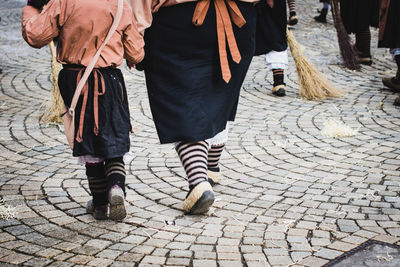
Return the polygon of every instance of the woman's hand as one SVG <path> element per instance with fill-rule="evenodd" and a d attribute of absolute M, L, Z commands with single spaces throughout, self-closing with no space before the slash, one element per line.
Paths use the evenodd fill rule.
<path fill-rule="evenodd" d="M 272 8 L 274 7 L 274 0 L 266 0 L 267 4 Z"/>

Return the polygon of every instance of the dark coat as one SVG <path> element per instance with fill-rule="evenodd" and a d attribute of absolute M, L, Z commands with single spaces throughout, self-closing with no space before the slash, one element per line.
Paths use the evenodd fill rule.
<path fill-rule="evenodd" d="M 357 33 L 362 31 L 369 27 L 369 26 L 378 27 L 379 23 L 379 0 L 347 0 L 343 1 L 340 1 L 340 7 L 343 23 L 348 33 Z"/>
<path fill-rule="evenodd" d="M 379 38 L 378 47 L 393 48 L 400 48 L 400 0 L 381 0 L 380 14 L 379 31 Z"/>
<path fill-rule="evenodd" d="M 265 0 L 261 0 L 256 6 L 257 14 L 256 41 L 256 48 L 255 55 L 266 54 L 271 51 L 276 51 L 278 52 L 287 50 L 287 39 L 286 35 L 287 19 L 286 0 L 275 0 L 274 7 L 270 8 L 267 4 Z"/>
<path fill-rule="evenodd" d="M 165 143 L 199 141 L 211 138 L 225 129 L 227 122 L 235 119 L 241 87 L 254 54 L 256 14 L 254 4 L 238 1 L 237 5 L 246 21 L 245 25 L 240 28 L 233 24 L 233 31 L 241 56 L 240 64 L 234 62 L 228 52 L 228 61 L 232 77 L 227 84 L 222 78 L 219 58 L 215 6 L 211 4 L 202 26 L 197 27 L 193 26 L 192 19 L 197 2 L 190 2 L 162 8 L 154 14 L 152 25 L 145 32 L 145 74 L 150 106 L 160 142 Z"/>

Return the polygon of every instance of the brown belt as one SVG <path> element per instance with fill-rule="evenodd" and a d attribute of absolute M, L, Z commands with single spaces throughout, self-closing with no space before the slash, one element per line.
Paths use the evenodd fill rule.
<path fill-rule="evenodd" d="M 96 136 L 99 134 L 98 110 L 98 95 L 104 95 L 106 90 L 104 78 L 102 74 L 98 68 L 93 68 L 94 82 L 94 89 L 93 87 L 94 93 L 93 105 L 94 119 L 94 126 L 93 131 Z M 83 134 L 84 118 L 86 109 L 88 94 L 88 83 L 87 81 L 82 90 L 81 95 L 83 99 L 80 117 L 79 122 L 79 126 L 76 138 L 76 141 L 80 143 L 83 141 Z M 67 68 L 68 70 L 79 71 L 77 78 L 77 86 L 82 76 L 85 68 Z M 99 86 L 98 79 L 99 75 L 100 77 L 102 92 L 99 92 Z"/>
<path fill-rule="evenodd" d="M 216 15 L 217 33 L 220 63 L 223 79 L 227 84 L 231 78 L 231 73 L 228 61 L 226 47 L 226 41 L 227 41 L 232 58 L 234 62 L 238 63 L 241 61 L 241 57 L 233 31 L 231 20 L 240 28 L 246 23 L 246 21 L 240 11 L 235 1 L 233 0 L 214 0 Z M 197 2 L 192 21 L 195 26 L 201 26 L 205 20 L 211 0 L 201 0 Z"/>

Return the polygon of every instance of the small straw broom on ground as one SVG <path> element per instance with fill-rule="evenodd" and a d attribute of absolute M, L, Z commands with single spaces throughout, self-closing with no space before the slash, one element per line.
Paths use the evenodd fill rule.
<path fill-rule="evenodd" d="M 45 104 L 46 108 L 43 114 L 39 120 L 43 123 L 51 123 L 49 122 L 57 123 L 61 123 L 62 121 L 61 115 L 64 111 L 64 103 L 60 94 L 58 86 L 58 74 L 62 68 L 61 64 L 57 62 L 55 48 L 53 40 L 50 45 L 51 56 L 52 58 L 51 63 L 52 75 L 53 87 L 52 94 L 49 100 Z"/>
<path fill-rule="evenodd" d="M 331 0 L 331 4 L 332 8 L 331 9 L 335 27 L 337 32 L 339 46 L 341 55 L 344 62 L 345 67 L 352 70 L 359 70 L 361 67 L 358 60 L 357 55 L 352 45 L 351 46 L 350 38 L 344 26 L 342 21 L 341 16 L 339 5 L 339 0 Z"/>
<path fill-rule="evenodd" d="M 316 68 L 304 55 L 302 51 L 301 46 L 297 41 L 291 31 L 287 29 L 287 36 L 288 44 L 290 48 L 292 56 L 295 62 L 300 88 L 300 96 L 305 99 L 310 100 L 321 100 L 325 99 L 329 97 L 338 97 L 342 95 L 342 91 L 335 88 Z"/>

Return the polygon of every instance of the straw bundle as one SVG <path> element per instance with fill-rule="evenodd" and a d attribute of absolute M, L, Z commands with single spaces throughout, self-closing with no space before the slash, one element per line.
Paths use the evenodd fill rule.
<path fill-rule="evenodd" d="M 4 200 L 1 197 L 0 202 L 0 219 L 5 220 L 10 220 L 15 218 L 18 212 L 17 211 L 15 207 L 12 207 L 6 204 Z"/>
<path fill-rule="evenodd" d="M 291 31 L 287 30 L 287 36 L 288 44 L 290 48 L 292 56 L 295 62 L 297 73 L 299 79 L 300 91 L 300 96 L 305 99 L 310 100 L 320 100 L 325 99 L 329 97 L 337 97 L 341 96 L 342 92 L 334 87 L 316 68 L 303 54 L 301 46 L 297 41 Z"/>
<path fill-rule="evenodd" d="M 358 60 L 357 55 L 355 51 L 353 46 L 351 45 L 350 38 L 344 26 L 342 21 L 341 16 L 339 5 L 339 0 L 331 0 L 331 4 L 332 8 L 331 9 L 335 27 L 337 32 L 339 46 L 341 55 L 343 59 L 345 67 L 346 67 L 352 70 L 359 70 L 361 67 Z"/>
<path fill-rule="evenodd" d="M 324 122 L 324 127 L 321 132 L 324 136 L 332 138 L 336 138 L 336 139 L 344 137 L 351 137 L 357 135 L 358 131 L 353 129 L 342 122 L 338 120 L 334 119 L 329 119 Z"/>
<path fill-rule="evenodd" d="M 50 46 L 51 55 L 52 59 L 51 61 L 52 75 L 53 87 L 52 94 L 49 100 L 45 104 L 46 108 L 40 120 L 43 123 L 47 123 L 52 122 L 57 123 L 61 123 L 62 121 L 61 115 L 64 111 L 64 103 L 60 94 L 58 86 L 58 75 L 62 67 L 62 65 L 57 62 L 56 57 L 54 42 L 52 41 L 49 46 Z"/>

